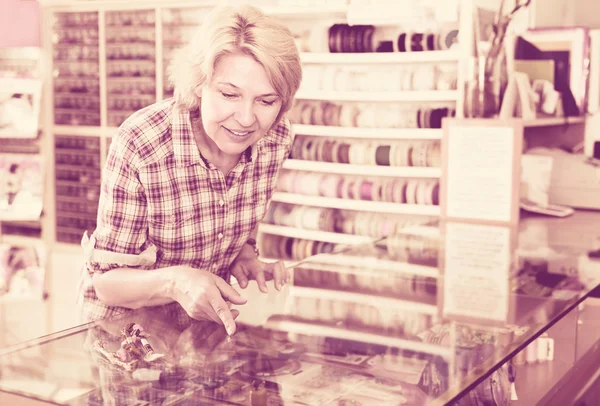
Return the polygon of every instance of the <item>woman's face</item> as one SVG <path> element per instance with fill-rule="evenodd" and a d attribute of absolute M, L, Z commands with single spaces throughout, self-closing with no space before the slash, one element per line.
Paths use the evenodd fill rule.
<path fill-rule="evenodd" d="M 205 132 L 221 151 L 226 154 L 237 157 L 251 145 L 256 143 L 269 131 L 278 115 L 282 104 L 281 100 L 277 95 L 268 78 L 264 67 L 250 56 L 242 54 L 231 54 L 220 57 L 215 66 L 212 81 L 200 89 L 201 103 L 201 118 Z"/>

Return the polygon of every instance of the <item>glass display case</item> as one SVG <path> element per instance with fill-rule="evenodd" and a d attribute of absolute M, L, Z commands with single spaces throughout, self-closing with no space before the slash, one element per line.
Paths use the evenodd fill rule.
<path fill-rule="evenodd" d="M 202 405 L 225 404 L 254 405 L 533 405 L 563 388 L 567 379 L 577 379 L 582 386 L 589 377 L 569 375 L 598 359 L 598 329 L 591 323 L 592 341 L 581 341 L 582 305 L 600 279 L 600 264 L 593 253 L 562 245 L 541 243 L 539 236 L 522 238 L 516 245 L 512 229 L 469 224 L 442 224 L 443 237 L 438 247 L 417 244 L 424 230 L 385 239 L 365 246 L 340 248 L 288 265 L 293 271 L 293 283 L 277 292 L 271 284 L 268 294 L 260 293 L 253 283 L 243 292 L 249 303 L 238 308 L 237 332 L 229 338 L 221 325 L 204 321 L 173 322 L 165 308 L 149 308 L 130 311 L 115 318 L 91 323 L 0 350 L 0 404 L 133 405 Z M 534 370 L 552 366 L 541 378 Z M 574 391 L 561 390 L 561 397 Z M 598 321 L 597 313 L 587 318 Z M 405 265 L 397 259 L 404 254 Z"/>

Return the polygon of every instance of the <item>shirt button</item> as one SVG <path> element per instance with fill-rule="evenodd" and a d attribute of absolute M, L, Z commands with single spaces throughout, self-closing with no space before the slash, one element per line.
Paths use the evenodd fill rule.
<path fill-rule="evenodd" d="M 219 240 L 223 238 L 223 233 L 219 233 L 217 236 Z"/>
<path fill-rule="evenodd" d="M 224 201 L 222 198 L 219 202 L 219 205 L 222 206 L 226 203 Z"/>

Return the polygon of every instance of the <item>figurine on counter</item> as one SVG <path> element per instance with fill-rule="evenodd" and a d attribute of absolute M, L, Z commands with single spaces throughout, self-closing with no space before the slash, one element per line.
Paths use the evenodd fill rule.
<path fill-rule="evenodd" d="M 96 227 L 91 236 L 85 233 L 82 242 L 86 259 L 82 272 L 78 298 L 83 319 L 90 321 L 107 318 L 130 309 L 158 306 L 174 325 L 185 328 L 191 318 L 221 323 L 230 335 L 236 331 L 235 319 L 237 310 L 231 310 L 229 304 L 242 305 L 247 301 L 228 283 L 232 274 L 243 289 L 254 279 L 262 293 L 267 291 L 266 280 L 273 279 L 276 289 L 280 290 L 290 277 L 282 262 L 266 263 L 259 260 L 256 244 L 257 227 L 265 214 L 283 164 L 289 155 L 294 136 L 286 113 L 292 106 L 302 75 L 299 54 L 292 34 L 284 25 L 252 6 L 216 7 L 206 16 L 188 45 L 176 53 L 169 68 L 170 81 L 174 86 L 174 97 L 146 107 L 130 116 L 114 134 L 103 172 Z"/>
<path fill-rule="evenodd" d="M 115 352 L 111 352 L 106 349 L 106 343 L 102 340 L 96 340 L 93 345 L 94 350 L 104 356 L 107 360 L 113 364 L 121 367 L 125 370 L 131 372 L 137 368 L 139 361 L 150 363 L 163 357 L 163 354 L 157 354 L 147 340 L 148 335 L 144 331 L 142 327 L 133 322 L 128 324 L 121 331 L 121 341 L 120 348 Z"/>

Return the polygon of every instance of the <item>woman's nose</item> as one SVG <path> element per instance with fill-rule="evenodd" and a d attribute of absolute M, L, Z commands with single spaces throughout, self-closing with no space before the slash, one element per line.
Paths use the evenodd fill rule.
<path fill-rule="evenodd" d="M 256 120 L 256 118 L 253 107 L 253 103 L 241 103 L 234 117 L 239 124 L 245 127 L 249 127 L 253 125 Z"/>

